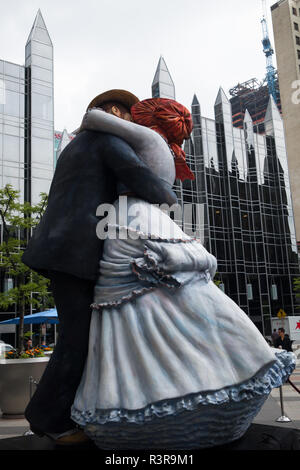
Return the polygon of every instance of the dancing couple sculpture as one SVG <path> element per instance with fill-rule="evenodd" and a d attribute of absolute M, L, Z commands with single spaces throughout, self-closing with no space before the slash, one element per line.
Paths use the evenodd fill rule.
<path fill-rule="evenodd" d="M 292 353 L 270 347 L 250 319 L 213 281 L 217 266 L 216 258 L 207 251 L 198 239 L 188 236 L 159 205 L 164 204 L 170 206 L 178 201 L 172 189 L 175 179 L 194 179 L 193 175 L 185 160 L 182 144 L 192 133 L 192 120 L 189 111 L 174 100 L 157 98 L 141 101 L 125 90 L 111 90 L 96 97 L 90 104 L 75 138 L 65 149 L 59 159 L 50 191 L 48 207 L 23 256 L 24 263 L 50 278 L 60 322 L 58 342 L 43 376 L 26 410 L 26 416 L 34 433 L 50 435 L 58 443 L 76 443 L 88 438 L 93 440 L 100 449 L 196 449 L 213 447 L 239 439 L 247 430 L 272 390 L 285 382 L 295 367 L 295 359 Z M 105 236 L 98 238 L 97 225 L 105 220 L 107 224 Z M 98 208 L 104 204 L 113 207 L 114 219 Z M 120 211 L 120 197 L 126 197 L 126 213 Z"/>

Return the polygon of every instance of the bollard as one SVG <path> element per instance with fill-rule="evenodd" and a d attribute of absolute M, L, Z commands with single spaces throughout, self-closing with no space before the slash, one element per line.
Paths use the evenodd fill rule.
<path fill-rule="evenodd" d="M 38 382 L 34 380 L 34 379 L 31 375 L 29 378 L 29 393 L 30 399 L 32 398 L 33 394 L 33 384 L 37 386 L 38 384 Z"/>
<path fill-rule="evenodd" d="M 291 419 L 286 416 L 285 417 L 283 402 L 283 397 L 282 386 L 279 387 L 280 395 L 280 400 L 281 412 L 281 416 L 275 421 L 278 422 L 285 423 L 293 421 Z"/>
<path fill-rule="evenodd" d="M 29 376 L 29 392 L 30 400 L 31 400 L 33 393 L 33 385 L 38 385 L 38 382 L 34 380 L 35 379 L 31 376 Z M 23 436 L 30 436 L 35 434 L 29 429 L 23 433 Z"/>

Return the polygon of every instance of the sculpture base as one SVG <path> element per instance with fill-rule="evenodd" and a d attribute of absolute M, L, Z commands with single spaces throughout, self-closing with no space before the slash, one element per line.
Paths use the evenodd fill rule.
<path fill-rule="evenodd" d="M 244 436 L 239 440 L 226 445 L 207 449 L 187 451 L 188 455 L 196 455 L 205 452 L 212 452 L 225 450 L 228 451 L 253 450 L 300 450 L 300 430 L 290 428 L 284 429 L 279 426 L 272 426 L 256 424 L 252 424 Z M 10 452 L 21 451 L 42 451 L 47 450 L 74 451 L 87 451 L 85 452 L 96 451 L 105 456 L 112 456 L 114 451 L 101 451 L 91 442 L 75 446 L 58 446 L 47 437 L 39 437 L 35 435 L 31 435 L 2 439 L 0 441 L 0 452 L 6 451 Z M 147 459 L 147 455 L 156 453 L 156 450 L 146 451 L 118 451 L 118 455 L 144 455 Z M 164 455 L 164 450 L 156 449 L 160 454 Z M 174 451 L 173 454 L 183 454 L 184 450 L 180 452 Z M 166 453 L 170 454 L 170 451 Z"/>

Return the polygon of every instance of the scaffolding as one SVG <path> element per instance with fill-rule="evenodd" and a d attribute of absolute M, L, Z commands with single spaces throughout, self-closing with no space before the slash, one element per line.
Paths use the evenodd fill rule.
<path fill-rule="evenodd" d="M 252 118 L 254 126 L 254 130 L 259 133 L 264 133 L 264 121 L 265 115 L 269 101 L 270 95 L 267 77 L 265 79 L 261 81 L 255 78 L 253 78 L 243 83 L 238 83 L 235 87 L 231 88 L 229 92 L 231 96 L 230 100 L 232 108 L 232 113 L 233 125 L 239 128 L 243 128 L 245 112 L 247 109 Z M 276 103 L 280 112 L 281 112 L 281 105 L 277 73 L 276 71 L 274 84 L 276 91 Z"/>
<path fill-rule="evenodd" d="M 252 118 L 254 126 L 254 131 L 260 133 L 265 133 L 264 122 L 266 112 L 270 97 L 273 96 L 275 102 L 281 114 L 281 104 L 277 70 L 273 67 L 273 57 L 274 51 L 270 39 L 268 30 L 266 0 L 262 0 L 263 15 L 261 21 L 263 33 L 263 37 L 262 41 L 263 47 L 263 51 L 266 57 L 266 74 L 263 80 L 259 81 L 257 78 L 253 78 L 243 83 L 239 83 L 234 87 L 229 90 L 231 97 L 230 101 L 232 106 L 232 115 L 233 125 L 239 128 L 243 128 L 245 112 L 247 109 Z"/>

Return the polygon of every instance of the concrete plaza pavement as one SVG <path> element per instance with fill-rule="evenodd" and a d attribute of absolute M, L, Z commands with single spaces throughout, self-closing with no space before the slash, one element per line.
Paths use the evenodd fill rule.
<path fill-rule="evenodd" d="M 253 423 L 273 426 L 277 426 L 285 428 L 292 428 L 300 430 L 300 394 L 288 383 L 282 387 L 283 395 L 284 415 L 288 417 L 291 421 L 286 423 L 277 422 L 277 420 L 282 414 L 280 403 L 280 396 L 279 389 L 274 389 L 264 405 L 262 409 L 253 422 Z M 22 436 L 29 431 L 29 424 L 26 419 L 4 419 L 0 414 L 0 439 L 4 439 L 12 437 Z M 300 344 L 299 348 L 295 351 L 297 359 L 297 363 L 296 368 L 290 378 L 297 388 L 300 389 Z"/>
<path fill-rule="evenodd" d="M 285 427 L 290 427 L 300 429 L 300 395 L 288 382 L 282 386 L 283 408 L 284 415 L 288 417 L 292 422 L 282 423 L 276 421 L 282 414 L 280 399 L 280 392 L 279 388 L 274 389 L 260 412 L 255 419 L 253 423 Z M 300 344 L 298 348 L 294 350 L 296 357 L 296 367 L 293 373 L 290 377 L 291 382 L 300 390 Z"/>

